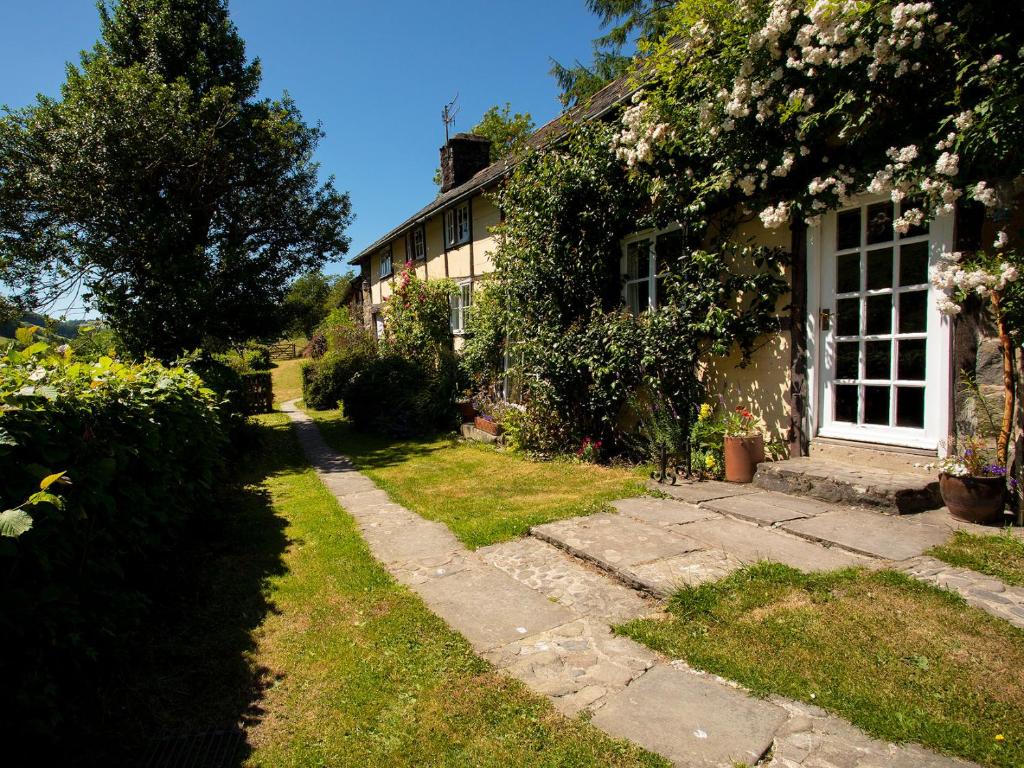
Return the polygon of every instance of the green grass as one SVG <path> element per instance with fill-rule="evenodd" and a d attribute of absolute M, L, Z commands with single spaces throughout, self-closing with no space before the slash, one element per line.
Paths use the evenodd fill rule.
<path fill-rule="evenodd" d="M 1007 584 L 1024 587 L 1024 539 L 1014 535 L 1010 529 L 997 535 L 974 535 L 964 531 L 957 531 L 946 544 L 933 548 L 928 554 L 955 566 L 966 568 L 996 577 Z"/>
<path fill-rule="evenodd" d="M 282 360 L 276 361 L 274 366 L 271 370 L 273 385 L 274 399 L 276 403 L 282 403 L 302 397 L 302 390 L 301 367 L 305 359 L 299 358 L 289 360 Z"/>
<path fill-rule="evenodd" d="M 484 445 L 447 438 L 399 441 L 354 431 L 337 411 L 312 412 L 325 439 L 334 449 L 346 455 L 397 502 L 427 518 L 445 523 L 468 547 L 475 548 L 525 535 L 531 526 L 565 518 L 588 514 L 605 509 L 611 500 L 639 495 L 645 491 L 636 471 L 559 461 L 535 461 Z"/>
<path fill-rule="evenodd" d="M 738 572 L 720 582 L 682 590 L 669 603 L 670 618 L 635 620 L 616 630 L 671 656 L 684 658 L 694 666 L 739 682 L 758 694 L 775 693 L 823 706 L 877 737 L 898 742 L 918 742 L 937 750 L 993 766 L 1024 766 L 1024 633 L 997 619 L 970 608 L 957 597 L 891 572 L 842 571 L 830 574 L 807 575 L 778 564 L 762 564 Z"/>
<path fill-rule="evenodd" d="M 249 477 L 227 526 L 204 525 L 200 552 L 182 555 L 182 570 L 199 569 L 192 579 L 174 585 L 183 601 L 139 640 L 139 658 L 125 661 L 119 685 L 103 684 L 108 705 L 97 710 L 96 722 L 81 727 L 108 751 L 84 762 L 96 765 L 146 765 L 147 744 L 131 741 L 245 723 L 246 756 L 234 765 L 279 767 L 375 766 L 523 766 L 666 766 L 663 760 L 627 743 L 611 739 L 581 719 L 567 719 L 519 683 L 498 674 L 412 592 L 395 582 L 370 554 L 355 525 L 306 464 L 285 416 L 275 413 L 258 419 L 259 447 L 244 464 Z M 108 753 L 113 744 L 134 748 L 128 755 Z M 78 741 L 75 764 L 81 764 L 82 745 Z"/>

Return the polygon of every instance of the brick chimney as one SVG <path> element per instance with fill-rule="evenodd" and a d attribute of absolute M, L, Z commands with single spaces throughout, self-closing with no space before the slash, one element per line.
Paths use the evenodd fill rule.
<path fill-rule="evenodd" d="M 441 148 L 441 193 L 446 192 L 464 183 L 481 170 L 490 165 L 490 139 L 473 134 L 459 133 L 449 139 L 446 145 Z"/>

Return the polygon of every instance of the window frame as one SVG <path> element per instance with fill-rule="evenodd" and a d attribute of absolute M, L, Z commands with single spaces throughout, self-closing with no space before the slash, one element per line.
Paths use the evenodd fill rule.
<path fill-rule="evenodd" d="M 622 239 L 620 245 L 621 249 L 620 266 L 622 277 L 622 290 L 621 295 L 624 306 L 632 313 L 633 309 L 629 303 L 629 290 L 630 286 L 648 282 L 648 298 L 647 307 L 639 310 L 638 314 L 658 309 L 659 303 L 659 283 L 663 273 L 658 273 L 657 252 L 657 240 L 663 235 L 682 230 L 683 226 L 678 223 L 674 223 L 662 229 L 651 228 L 634 233 Z M 634 244 L 641 243 L 645 240 L 649 241 L 648 250 L 648 271 L 645 277 L 631 279 L 628 275 L 628 261 L 629 247 Z"/>
<path fill-rule="evenodd" d="M 467 322 L 473 305 L 473 280 L 465 280 L 457 283 L 458 291 L 450 297 L 450 324 L 453 335 L 460 336 L 465 335 Z"/>
<path fill-rule="evenodd" d="M 454 248 L 469 242 L 471 238 L 470 211 L 469 200 L 450 207 L 445 212 L 445 242 L 447 248 Z"/>
<path fill-rule="evenodd" d="M 390 245 L 380 252 L 378 270 L 378 279 L 383 280 L 393 276 L 394 272 L 393 259 L 393 250 Z M 385 264 L 387 267 L 387 271 L 385 271 Z"/>
<path fill-rule="evenodd" d="M 412 256 L 414 261 L 426 261 L 426 238 L 425 229 L 422 225 L 413 228 L 410 240 L 411 240 Z"/>

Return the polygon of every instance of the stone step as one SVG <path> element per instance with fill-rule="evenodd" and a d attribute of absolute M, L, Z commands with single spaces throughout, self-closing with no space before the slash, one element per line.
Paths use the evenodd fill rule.
<path fill-rule="evenodd" d="M 890 471 L 885 469 L 855 465 L 811 457 L 801 457 L 777 462 L 760 463 L 753 484 L 758 488 L 794 495 L 808 496 L 830 502 L 867 508 L 894 514 L 905 514 L 938 508 L 943 505 L 935 476 Z"/>

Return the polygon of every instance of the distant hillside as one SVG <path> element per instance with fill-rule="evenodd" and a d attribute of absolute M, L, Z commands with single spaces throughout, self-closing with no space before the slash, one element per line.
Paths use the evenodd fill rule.
<path fill-rule="evenodd" d="M 60 320 L 36 313 L 25 313 L 16 321 L 0 324 L 0 337 L 14 338 L 17 327 L 31 326 L 35 325 L 47 329 L 55 336 L 68 340 L 76 338 L 79 334 L 80 328 L 84 325 L 95 325 L 100 324 L 95 320 Z"/>

